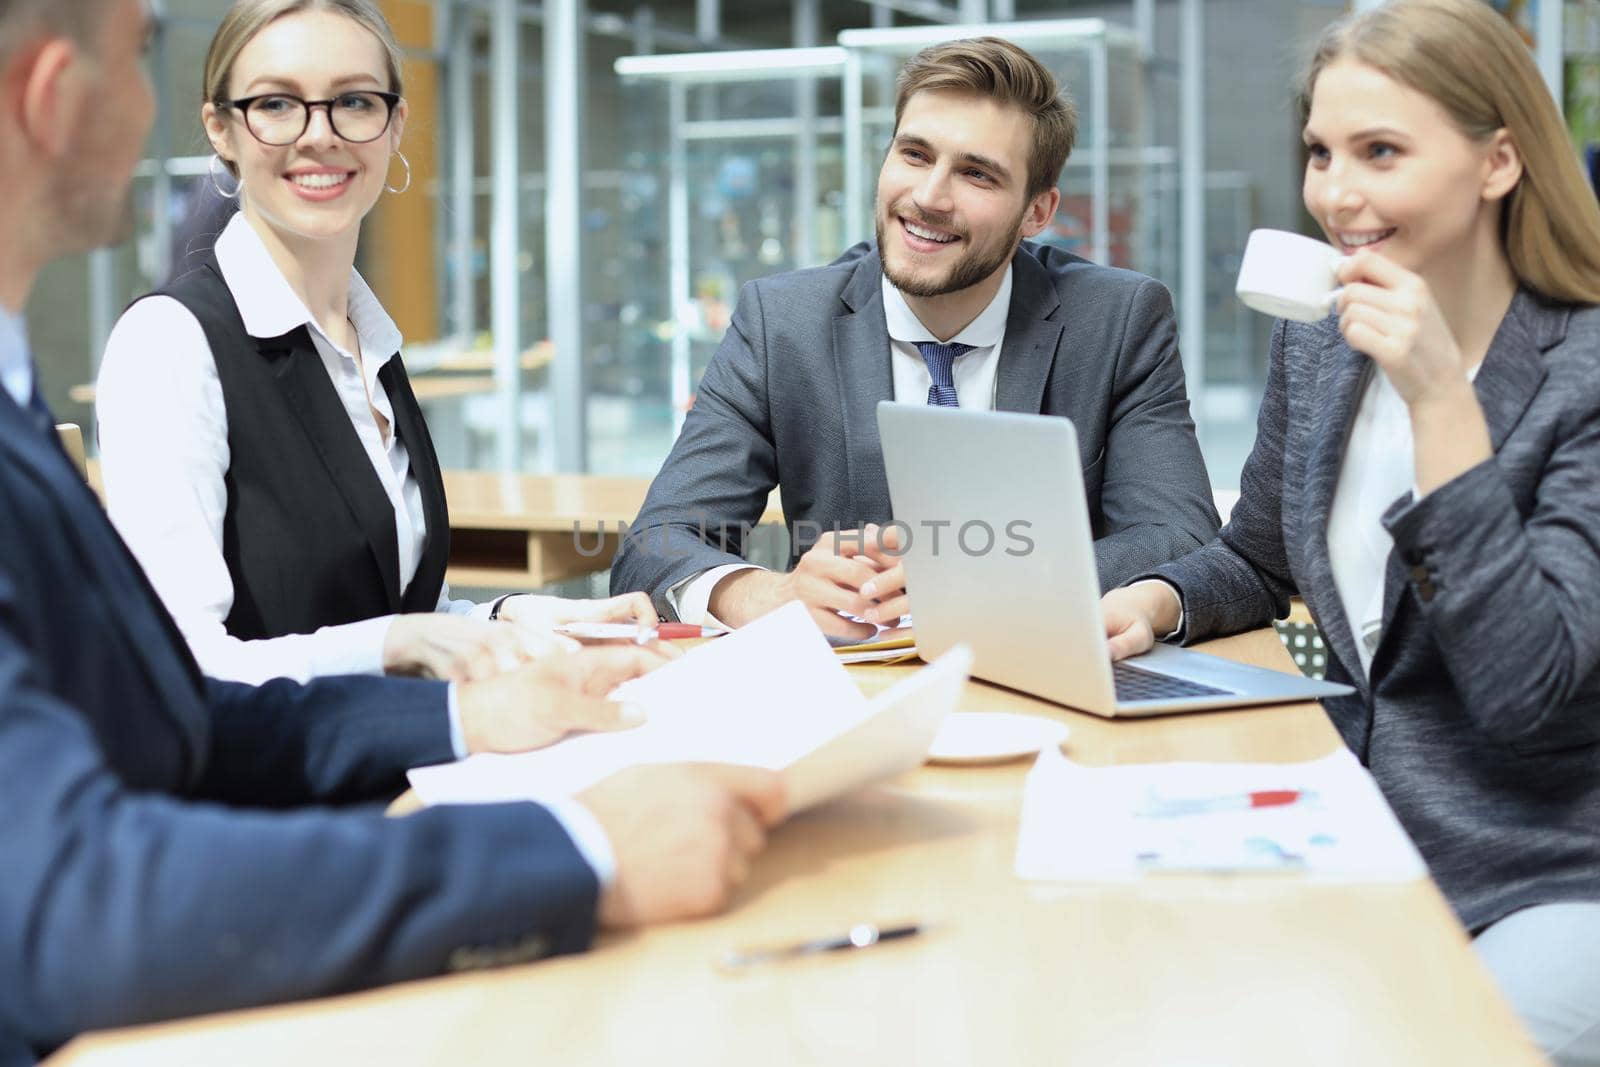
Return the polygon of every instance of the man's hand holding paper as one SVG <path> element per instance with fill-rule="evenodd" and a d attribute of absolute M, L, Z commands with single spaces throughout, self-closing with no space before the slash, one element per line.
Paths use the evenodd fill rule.
<path fill-rule="evenodd" d="M 757 768 L 717 764 L 641 765 L 620 771 L 580 794 L 578 799 L 603 827 L 616 861 L 615 877 L 602 893 L 598 916 L 602 926 L 625 927 L 706 915 L 721 910 L 748 874 L 750 861 L 765 846 L 766 830 L 781 822 L 787 814 L 782 778 L 776 773 Z"/>
<path fill-rule="evenodd" d="M 409 778 L 423 803 L 476 803 L 568 797 L 631 765 L 676 762 L 716 762 L 766 768 L 792 775 L 789 810 L 797 810 L 872 780 L 919 765 L 940 724 L 956 702 L 969 664 L 964 652 L 921 671 L 869 703 L 840 664 L 802 604 L 794 603 L 621 687 L 611 696 L 644 709 L 645 723 L 632 730 L 575 735 L 542 750 L 514 755 L 482 755 L 462 762 L 413 770 Z"/>

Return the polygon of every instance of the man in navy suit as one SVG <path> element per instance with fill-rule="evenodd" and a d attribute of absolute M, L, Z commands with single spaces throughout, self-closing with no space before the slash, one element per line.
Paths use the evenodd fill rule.
<path fill-rule="evenodd" d="M 780 782 L 770 772 L 728 767 L 652 767 L 622 773 L 570 802 L 437 809 L 390 820 L 373 801 L 399 791 L 404 768 L 478 750 L 527 748 L 608 713 L 576 692 L 650 666 L 637 652 L 595 653 L 457 688 L 428 681 L 362 677 L 248 687 L 202 679 L 174 625 L 60 448 L 39 392 L 20 314 L 38 270 L 51 259 L 118 238 L 129 178 L 154 114 L 140 53 L 150 25 L 142 0 L 0 0 L 0 261 L 0 870 L 0 1064 L 25 1063 L 83 1030 L 304 997 L 587 948 L 597 924 L 626 925 L 706 913 L 723 905 L 783 807 Z"/>

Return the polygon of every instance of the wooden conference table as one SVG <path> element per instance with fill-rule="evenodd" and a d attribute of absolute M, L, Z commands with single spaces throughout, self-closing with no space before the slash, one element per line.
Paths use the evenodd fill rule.
<path fill-rule="evenodd" d="M 1011 873 L 1025 762 L 979 768 L 923 768 L 892 783 L 801 815 L 777 831 L 729 912 L 714 919 L 603 937 L 590 954 L 425 981 L 363 994 L 81 1037 L 50 1062 L 65 1065 L 244 1065 L 626 1064 L 1081 1064 L 1096 1067 L 1518 1065 L 1540 1063 L 1433 885 L 1312 886 L 1289 876 L 1163 876 L 1130 886 L 1026 884 Z M 1121 722 L 1068 712 L 1013 692 L 973 682 L 962 707 L 1063 717 L 1070 723 L 1069 756 L 1094 765 L 1182 759 L 1281 761 L 1319 757 L 1339 742 L 1316 704 Z M 855 923 L 906 921 L 935 924 L 918 937 L 729 975 L 712 963 L 726 949 L 842 933 Z M 1210 651 L 1289 670 L 1288 658 L 1270 629 L 1212 644 Z M 852 667 L 864 690 L 879 691 L 908 667 Z"/>
<path fill-rule="evenodd" d="M 617 550 L 621 535 L 641 509 L 651 478 L 568 474 L 546 475 L 450 470 L 442 472 L 451 524 L 451 553 L 447 579 L 452 585 L 511 590 L 532 590 L 608 568 Z M 783 522 L 775 490 L 760 520 L 762 524 Z"/>

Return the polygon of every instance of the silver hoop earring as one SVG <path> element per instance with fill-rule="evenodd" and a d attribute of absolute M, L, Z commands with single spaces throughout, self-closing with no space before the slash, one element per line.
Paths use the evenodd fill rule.
<path fill-rule="evenodd" d="M 412 181 L 412 177 L 411 168 L 408 161 L 402 152 L 396 150 L 395 154 L 399 159 L 403 166 L 405 171 L 405 178 L 404 185 L 398 189 L 391 186 L 386 183 L 384 189 L 393 194 L 401 194 L 408 190 Z"/>
<path fill-rule="evenodd" d="M 218 169 L 222 161 L 219 154 L 214 153 L 208 164 L 208 172 L 211 184 L 216 192 L 225 199 L 236 199 L 242 190 L 242 179 L 235 178 L 235 187 L 231 192 L 223 189 L 218 178 Z"/>

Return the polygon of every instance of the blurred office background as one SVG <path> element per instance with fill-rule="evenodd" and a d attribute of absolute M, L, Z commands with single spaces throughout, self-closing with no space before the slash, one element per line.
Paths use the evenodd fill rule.
<path fill-rule="evenodd" d="M 359 266 L 397 320 L 446 467 L 651 475 L 664 457 L 745 280 L 826 261 L 870 233 L 873 184 L 892 120 L 892 77 L 902 57 L 929 41 L 979 27 L 1020 40 L 1057 71 L 1083 112 L 1079 146 L 1063 175 L 1061 211 L 1044 238 L 1093 259 L 1150 273 L 1168 285 L 1177 303 L 1191 396 L 1214 483 L 1236 487 L 1264 377 L 1267 320 L 1244 312 L 1231 293 L 1244 236 L 1259 225 L 1315 232 L 1300 205 L 1301 146 L 1289 86 L 1307 41 L 1350 6 L 1342 0 L 1138 0 L 1116 3 L 948 0 L 382 0 L 408 54 L 405 91 L 412 111 L 403 146 L 414 176 L 406 194 L 384 197 L 366 226 Z M 159 284 L 216 230 L 224 206 L 210 189 L 198 117 L 201 59 L 225 4 L 217 0 L 153 0 L 160 26 L 151 60 L 161 110 L 133 195 L 134 236 L 119 248 L 55 264 L 40 280 L 28 312 L 47 396 L 62 417 L 92 426 L 91 384 L 104 337 L 125 303 Z M 1600 143 L 1600 0 L 1493 0 L 1522 29 L 1566 111 L 1575 147 L 1593 166 Z"/>

